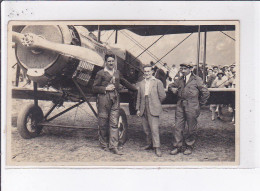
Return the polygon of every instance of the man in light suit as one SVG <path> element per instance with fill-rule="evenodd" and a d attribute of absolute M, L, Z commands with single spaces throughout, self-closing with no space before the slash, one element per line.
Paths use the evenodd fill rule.
<path fill-rule="evenodd" d="M 161 81 L 152 76 L 152 66 L 150 65 L 145 65 L 144 68 L 144 75 L 145 79 L 140 82 L 138 86 L 137 104 L 136 105 L 137 115 L 142 117 L 142 123 L 144 131 L 146 135 L 146 139 L 147 145 L 145 148 L 145 150 L 155 149 L 155 153 L 158 157 L 162 157 L 162 153 L 160 149 L 159 124 L 159 115 L 161 114 L 162 110 L 162 104 L 161 106 L 162 101 L 166 98 L 166 94 L 163 85 Z"/>

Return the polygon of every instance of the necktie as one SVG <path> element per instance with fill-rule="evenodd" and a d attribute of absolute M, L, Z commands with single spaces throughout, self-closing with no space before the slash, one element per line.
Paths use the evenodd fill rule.
<path fill-rule="evenodd" d="M 183 76 L 184 82 L 185 86 L 186 84 L 186 76 Z"/>

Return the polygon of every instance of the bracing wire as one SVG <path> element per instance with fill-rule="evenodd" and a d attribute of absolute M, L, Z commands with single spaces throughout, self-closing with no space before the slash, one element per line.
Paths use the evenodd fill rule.
<path fill-rule="evenodd" d="M 161 36 L 149 46 L 144 50 L 137 56 L 130 62 L 133 62 L 134 61 L 145 52 L 148 51 L 149 48 L 151 47 L 161 39 L 164 35 Z"/>
<path fill-rule="evenodd" d="M 115 31 L 114 29 L 108 38 L 107 38 L 106 42 L 110 39 L 112 35 Z"/>
<path fill-rule="evenodd" d="M 231 39 L 235 41 L 235 39 L 222 31 L 218 31 L 220 32 Z"/>
<path fill-rule="evenodd" d="M 145 50 L 146 48 L 133 38 L 128 34 L 122 31 L 120 31 L 120 32 L 135 44 L 142 49 Z M 158 58 L 148 50 L 146 51 L 153 59 L 158 60 Z M 162 64 L 161 60 L 160 63 L 161 64 Z"/>
<path fill-rule="evenodd" d="M 174 47 L 163 56 L 158 60 L 155 64 L 157 63 L 165 57 L 171 52 L 175 49 L 180 45 L 192 35 L 194 33 L 191 33 L 186 37 Z"/>

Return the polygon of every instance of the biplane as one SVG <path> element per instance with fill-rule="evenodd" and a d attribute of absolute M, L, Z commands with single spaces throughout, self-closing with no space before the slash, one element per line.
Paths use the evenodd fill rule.
<path fill-rule="evenodd" d="M 235 25 L 131 25 L 83 25 L 79 26 L 75 25 L 29 25 L 25 26 L 17 25 L 12 27 L 12 41 L 14 42 L 15 54 L 17 62 L 17 70 L 16 77 L 19 78 L 20 68 L 24 71 L 29 80 L 33 81 L 33 89 L 27 89 L 15 87 L 12 90 L 12 97 L 16 99 L 32 99 L 35 103 L 25 106 L 18 115 L 17 125 L 20 135 L 26 139 L 36 137 L 41 131 L 44 126 L 60 126 L 49 122 L 82 104 L 86 102 L 96 117 L 97 113 L 90 102 L 96 102 L 96 97 L 92 90 L 93 81 L 97 72 L 104 67 L 104 57 L 107 52 L 111 52 L 116 55 L 117 69 L 121 72 L 125 79 L 134 84 L 141 80 L 143 76 L 142 68 L 143 64 L 138 58 L 133 56 L 129 51 L 101 42 L 100 37 L 100 32 L 104 30 L 115 30 L 115 45 L 117 42 L 118 31 L 126 29 L 138 35 L 145 36 L 163 35 L 187 33 L 198 33 L 198 39 L 203 31 L 205 34 L 205 43 L 206 41 L 206 33 L 213 31 L 235 31 Z M 207 103 L 235 105 L 235 89 L 230 88 L 228 89 L 210 89 L 210 98 Z M 122 87 L 120 94 L 120 103 L 129 103 L 129 110 L 131 115 L 135 115 L 135 94 Z M 118 126 L 120 130 L 120 143 L 124 144 L 127 139 L 127 131 L 128 127 L 126 115 L 123 109 L 120 109 L 120 117 Z M 45 100 L 52 101 L 52 107 L 44 114 L 38 104 L 38 100 Z M 55 108 L 63 105 L 67 101 L 75 102 L 74 105 L 53 116 L 51 114 Z M 177 96 L 167 91 L 167 96 L 163 104 L 176 104 Z M 55 88 L 56 91 L 46 91 L 39 88 L 45 86 Z M 198 40 L 198 55 L 197 66 L 199 68 L 200 40 Z M 151 47 L 146 47 L 141 54 L 148 50 Z M 205 70 L 205 54 L 204 56 L 203 65 Z M 93 32 L 98 32 L 97 38 Z M 156 63 L 161 62 L 159 58 Z M 206 51 L 206 42 L 204 48 Z M 204 81 L 206 76 L 203 76 Z"/>

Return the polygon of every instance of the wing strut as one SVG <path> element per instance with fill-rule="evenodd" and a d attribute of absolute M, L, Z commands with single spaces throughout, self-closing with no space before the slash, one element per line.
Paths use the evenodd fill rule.
<path fill-rule="evenodd" d="M 206 83 L 206 51 L 207 37 L 207 31 L 205 31 L 204 34 L 204 50 L 203 54 L 204 52 L 203 61 L 203 82 Z"/>
<path fill-rule="evenodd" d="M 199 69 L 200 55 L 200 24 L 198 28 L 198 32 L 197 47 L 197 68 L 196 66 L 197 72 L 197 76 L 199 73 Z"/>
<path fill-rule="evenodd" d="M 116 28 L 115 39 L 115 44 L 117 44 L 118 38 L 118 30 Z"/>

